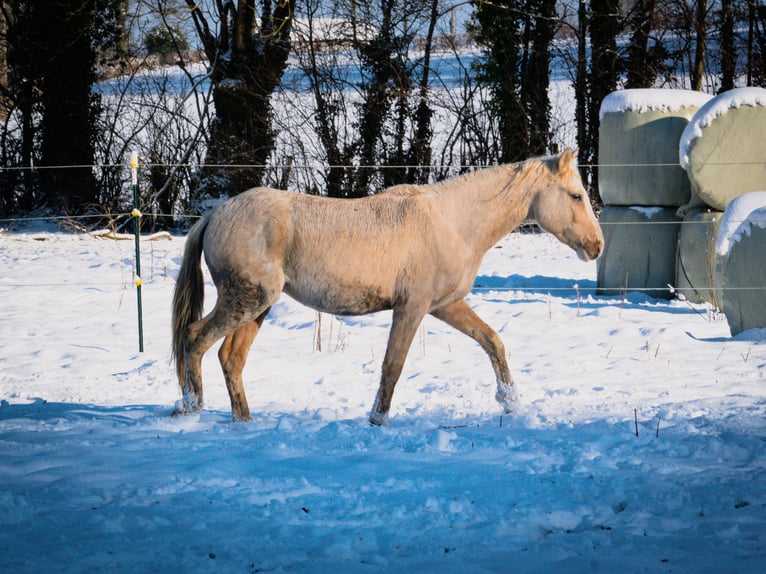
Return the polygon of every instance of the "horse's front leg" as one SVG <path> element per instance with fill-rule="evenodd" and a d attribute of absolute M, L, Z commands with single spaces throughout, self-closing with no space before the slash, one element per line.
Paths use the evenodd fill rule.
<path fill-rule="evenodd" d="M 392 323 L 387 347 L 382 367 L 381 381 L 373 407 L 369 417 L 370 424 L 376 426 L 387 426 L 390 406 L 395 386 L 401 374 L 406 357 L 417 330 L 425 314 L 425 310 L 411 308 L 394 309 Z"/>
<path fill-rule="evenodd" d="M 477 315 L 465 301 L 461 299 L 431 312 L 433 316 L 441 320 L 477 341 L 485 351 L 489 357 L 496 376 L 497 384 L 496 400 L 509 412 L 513 410 L 518 399 L 517 391 L 512 379 L 505 355 L 504 345 L 498 334 Z"/>

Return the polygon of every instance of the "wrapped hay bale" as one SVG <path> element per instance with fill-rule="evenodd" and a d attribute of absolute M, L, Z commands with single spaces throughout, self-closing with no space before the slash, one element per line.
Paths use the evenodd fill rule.
<path fill-rule="evenodd" d="M 692 116 L 712 96 L 699 92 L 684 90 L 654 89 L 631 89 L 611 93 L 603 100 L 600 110 L 598 177 L 600 195 L 605 205 L 681 206 L 689 201 L 690 188 L 687 176 L 678 164 L 678 141 Z"/>
<path fill-rule="evenodd" d="M 766 192 L 754 192 L 735 198 L 728 206 L 721 222 L 716 244 L 717 261 L 715 277 L 716 286 L 720 294 L 721 307 L 727 319 L 733 336 L 747 329 L 766 327 Z"/>
<path fill-rule="evenodd" d="M 653 208 L 606 206 L 601 212 L 599 220 L 605 238 L 605 248 L 597 263 L 597 286 L 599 294 L 620 295 L 628 291 L 642 291 L 654 297 L 672 298 L 669 286 L 675 282 L 675 265 L 680 219 L 673 208 Z"/>
<path fill-rule="evenodd" d="M 686 214 L 679 231 L 675 286 L 676 290 L 688 300 L 695 303 L 709 303 L 716 307 L 720 307 L 714 287 L 714 281 L 716 261 L 715 245 L 722 216 L 722 212 L 705 209 L 694 209 Z"/>
<path fill-rule="evenodd" d="M 746 193 L 766 188 L 766 148 L 763 144 L 763 135 L 766 131 L 766 89 L 750 87 L 731 90 L 718 95 L 700 108 L 683 131 L 679 143 L 679 164 L 686 170 L 694 193 L 707 205 L 723 211 L 731 200 Z"/>

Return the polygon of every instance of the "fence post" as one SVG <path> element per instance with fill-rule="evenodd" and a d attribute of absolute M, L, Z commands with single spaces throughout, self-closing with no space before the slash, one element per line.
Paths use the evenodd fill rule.
<path fill-rule="evenodd" d="M 138 334 L 139 340 L 139 352 L 143 352 L 143 331 L 142 308 L 142 285 L 140 261 L 140 222 L 141 212 L 139 211 L 138 188 L 138 155 L 135 151 L 131 153 L 130 161 L 133 195 L 133 209 L 131 214 L 134 219 L 135 264 L 136 274 L 135 284 L 137 289 Z"/>

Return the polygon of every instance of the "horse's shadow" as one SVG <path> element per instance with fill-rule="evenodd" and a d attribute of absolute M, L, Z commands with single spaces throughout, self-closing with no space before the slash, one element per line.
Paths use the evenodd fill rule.
<path fill-rule="evenodd" d="M 617 304 L 639 307 L 646 311 L 682 315 L 695 314 L 704 315 L 703 311 L 692 306 L 685 307 L 668 305 L 668 300 L 664 298 L 656 298 L 639 290 L 629 291 L 620 295 L 606 295 L 597 292 L 597 281 L 586 279 L 577 279 L 538 275 L 526 276 L 516 274 L 507 276 L 480 275 L 475 278 L 472 293 L 478 295 L 501 291 L 516 291 L 535 296 L 524 298 L 523 302 L 541 301 L 535 297 L 546 298 L 552 296 L 569 301 L 563 305 L 583 309 L 597 309 L 605 306 Z"/>
<path fill-rule="evenodd" d="M 52 402 L 38 397 L 33 399 L 31 403 L 10 403 L 5 400 L 0 400 L 0 422 L 15 419 L 24 419 L 36 421 L 47 421 L 54 420 L 59 421 L 76 422 L 100 420 L 109 420 L 114 424 L 121 423 L 129 425 L 134 425 L 149 418 L 154 419 L 169 416 L 171 411 L 168 407 L 157 405 L 134 405 L 108 406 L 80 403 Z"/>
<path fill-rule="evenodd" d="M 472 292 L 477 293 L 492 291 L 520 291 L 540 295 L 555 295 L 562 298 L 576 299 L 584 294 L 594 295 L 597 287 L 596 281 L 588 279 L 577 279 L 538 275 L 528 276 L 515 274 L 508 276 L 498 276 L 480 275 L 475 278 Z"/>

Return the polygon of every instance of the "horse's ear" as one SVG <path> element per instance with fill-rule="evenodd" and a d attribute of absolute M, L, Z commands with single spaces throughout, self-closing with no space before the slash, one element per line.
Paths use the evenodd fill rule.
<path fill-rule="evenodd" d="M 561 154 L 559 158 L 558 170 L 562 173 L 574 168 L 574 163 L 577 157 L 579 149 L 577 147 L 573 150 L 567 147 Z"/>

